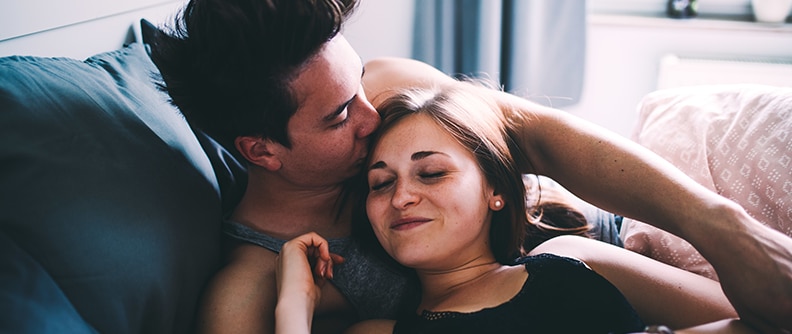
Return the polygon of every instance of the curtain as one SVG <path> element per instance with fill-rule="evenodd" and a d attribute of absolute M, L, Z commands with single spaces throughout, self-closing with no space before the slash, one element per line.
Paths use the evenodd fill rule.
<path fill-rule="evenodd" d="M 501 85 L 505 90 L 531 99 L 537 102 L 556 107 L 572 105 L 579 101 L 583 86 L 586 39 L 586 11 L 585 0 L 416 0 L 413 58 L 426 62 L 451 75 L 484 78 L 489 79 Z"/>

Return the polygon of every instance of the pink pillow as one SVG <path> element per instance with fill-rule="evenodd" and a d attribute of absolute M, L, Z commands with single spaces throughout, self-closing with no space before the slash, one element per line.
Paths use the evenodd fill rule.
<path fill-rule="evenodd" d="M 715 85 L 684 87 L 657 91 L 646 96 L 640 104 L 638 124 L 633 133 L 633 139 L 668 160 L 701 184 L 742 205 L 748 213 L 763 223 L 792 237 L 792 88 L 749 84 L 734 85 Z M 629 221 L 623 234 L 625 247 L 662 261 L 716 279 L 714 271 L 695 249 L 682 239 L 640 222 Z"/>

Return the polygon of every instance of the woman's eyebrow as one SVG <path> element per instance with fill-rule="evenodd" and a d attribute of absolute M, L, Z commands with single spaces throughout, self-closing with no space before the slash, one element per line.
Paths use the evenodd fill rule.
<path fill-rule="evenodd" d="M 382 161 L 378 161 L 370 166 L 369 169 L 370 170 L 378 169 L 382 169 L 386 167 L 387 165 L 386 163 Z"/>
<path fill-rule="evenodd" d="M 442 152 L 432 151 L 421 151 L 411 154 L 411 161 L 416 161 L 421 160 L 430 156 L 438 154 L 447 156 L 448 155 Z M 382 169 L 388 165 L 383 161 L 378 161 L 370 166 L 367 170 Z"/>
<path fill-rule="evenodd" d="M 445 153 L 434 151 L 418 151 L 420 152 L 416 152 L 411 155 L 411 160 L 413 161 L 417 161 L 428 157 L 437 154 L 447 155 Z"/>

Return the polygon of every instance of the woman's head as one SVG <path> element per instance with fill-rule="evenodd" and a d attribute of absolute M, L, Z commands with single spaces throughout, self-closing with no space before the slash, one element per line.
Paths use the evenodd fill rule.
<path fill-rule="evenodd" d="M 448 256 L 457 256 L 459 252 L 491 251 L 494 258 L 503 263 L 508 263 L 520 254 L 521 242 L 525 227 L 525 193 L 520 176 L 510 152 L 512 144 L 501 114 L 495 111 L 497 107 L 479 88 L 467 83 L 435 89 L 406 91 L 391 98 L 382 104 L 380 110 L 383 120 L 370 156 L 368 180 L 370 189 L 367 205 L 367 211 L 376 235 L 387 252 L 403 264 L 412 267 L 420 264 L 417 257 L 431 250 L 433 256 L 442 256 L 442 251 L 453 252 Z"/>

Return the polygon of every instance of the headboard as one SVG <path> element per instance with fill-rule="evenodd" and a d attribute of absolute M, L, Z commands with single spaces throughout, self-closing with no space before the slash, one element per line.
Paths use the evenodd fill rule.
<path fill-rule="evenodd" d="M 12 55 L 30 55 L 52 57 L 68 57 L 82 59 L 98 53 L 117 49 L 127 43 L 138 40 L 139 32 L 139 19 L 144 18 L 155 23 L 164 22 L 174 15 L 180 7 L 185 4 L 186 0 L 147 0 L 125 1 L 87 0 L 64 1 L 58 0 L 29 0 L 25 1 L 0 1 L 0 57 Z"/>

